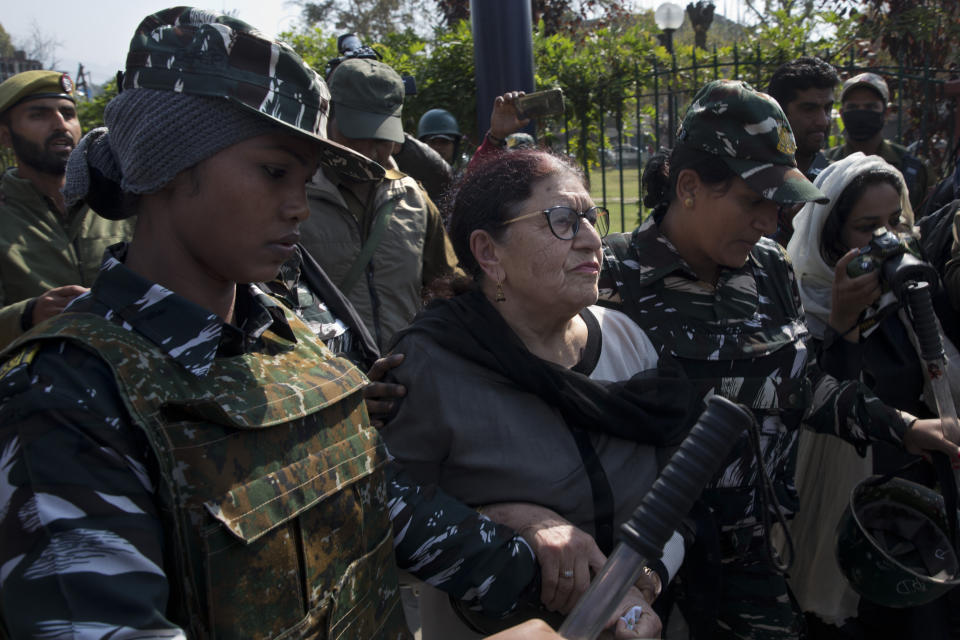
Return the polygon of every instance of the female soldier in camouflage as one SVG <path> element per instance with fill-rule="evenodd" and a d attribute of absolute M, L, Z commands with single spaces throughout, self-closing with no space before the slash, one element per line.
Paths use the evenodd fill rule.
<path fill-rule="evenodd" d="M 741 82 L 713 81 L 698 92 L 683 121 L 672 155 L 653 158 L 644 175 L 646 205 L 654 208 L 652 216 L 631 234 L 608 237 L 601 295 L 624 310 L 647 332 L 657 349 L 677 357 L 703 397 L 717 393 L 753 408 L 760 429 L 756 456 L 746 435 L 736 446 L 726 468 L 704 489 L 697 525 L 697 547 L 689 553 L 681 575 L 687 607 L 683 608 L 695 636 L 721 638 L 795 638 L 801 629 L 784 580 L 782 563 L 770 546 L 766 525 L 782 511 L 788 514 L 797 508 L 793 479 L 797 431 L 802 419 L 815 430 L 840 436 L 858 445 L 879 438 L 913 449 L 940 448 L 957 457 L 959 448 L 944 439 L 937 420 L 919 420 L 884 405 L 856 382 L 841 383 L 821 373 L 806 353 L 807 330 L 792 268 L 777 244 L 763 237 L 775 231 L 779 207 L 825 198 L 796 168 L 794 140 L 788 122 L 776 102 Z"/>
<path fill-rule="evenodd" d="M 270 281 L 295 251 L 299 223 L 309 215 L 303 186 L 321 162 L 362 179 L 376 178 L 383 169 L 323 138 L 330 97 L 322 80 L 285 45 L 267 40 L 238 20 L 179 6 L 145 18 L 132 41 L 120 95 L 105 109 L 106 128 L 89 133 L 68 164 L 67 198 L 86 197 L 106 217 L 139 216 L 133 242 L 109 248 L 92 291 L 72 303 L 71 311 L 37 327 L 6 353 L 0 378 L 0 635 L 89 638 L 311 637 L 408 638 L 399 600 L 384 476 L 385 449 L 367 417 L 361 392 L 367 381 L 354 365 L 333 355 L 295 314 L 251 282 Z M 551 637 L 539 622 L 515 633 L 515 637 Z"/>

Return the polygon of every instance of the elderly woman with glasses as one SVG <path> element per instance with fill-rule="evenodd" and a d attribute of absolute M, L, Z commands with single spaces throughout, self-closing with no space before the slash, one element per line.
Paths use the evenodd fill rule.
<path fill-rule="evenodd" d="M 686 425 L 689 386 L 665 367 L 653 372 L 659 361 L 645 333 L 622 313 L 595 307 L 601 259 L 601 239 L 608 230 L 608 211 L 593 204 L 579 171 L 560 158 L 539 150 L 521 150 L 483 162 L 465 175 L 451 199 L 450 236 L 462 268 L 474 278 L 470 290 L 433 305 L 400 334 L 394 350 L 405 354 L 405 362 L 393 374 L 409 390 L 398 411 L 382 431 L 389 450 L 420 483 L 436 485 L 494 518 L 514 527 L 530 543 L 539 560 L 540 574 L 529 589 L 548 610 L 567 614 L 612 546 L 614 528 L 627 519 L 657 476 L 656 447 L 677 444 Z M 633 590 L 623 611 L 639 604 L 643 611 L 633 629 L 621 619 L 614 630 L 618 637 L 649 637 L 658 633 L 660 622 L 648 604 L 682 560 L 682 542 L 677 534 L 667 546 L 663 562 L 649 570 L 641 591 Z M 452 614 L 445 597 L 428 588 L 420 599 L 424 638 L 478 638 Z"/>

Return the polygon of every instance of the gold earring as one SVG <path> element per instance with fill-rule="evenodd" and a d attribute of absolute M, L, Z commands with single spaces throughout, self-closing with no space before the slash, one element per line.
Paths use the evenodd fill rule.
<path fill-rule="evenodd" d="M 502 285 L 502 279 L 498 278 L 495 297 L 495 302 L 501 303 L 505 301 L 506 299 Z"/>
<path fill-rule="evenodd" d="M 692 198 L 688 197 L 683 202 L 684 206 L 688 208 L 692 208 L 694 201 Z"/>

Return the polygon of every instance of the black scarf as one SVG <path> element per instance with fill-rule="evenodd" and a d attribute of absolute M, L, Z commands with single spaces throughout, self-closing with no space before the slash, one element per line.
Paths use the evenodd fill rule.
<path fill-rule="evenodd" d="M 514 382 L 518 388 L 538 396 L 549 405 L 557 407 L 569 427 L 613 436 L 634 442 L 656 446 L 673 446 L 680 443 L 698 417 L 701 404 L 678 364 L 661 354 L 657 368 L 639 373 L 628 381 L 611 383 L 592 380 L 588 376 L 544 360 L 532 354 L 481 292 L 474 290 L 451 299 L 436 301 L 414 319 L 413 323 L 395 337 L 394 344 L 405 334 L 424 331 L 442 347 L 500 374 Z"/>

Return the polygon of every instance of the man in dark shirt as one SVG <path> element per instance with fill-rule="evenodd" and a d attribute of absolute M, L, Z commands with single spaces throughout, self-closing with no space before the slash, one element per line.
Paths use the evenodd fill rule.
<path fill-rule="evenodd" d="M 829 163 L 821 150 L 829 134 L 835 97 L 835 88 L 840 79 L 833 67 L 819 58 L 804 56 L 784 64 L 775 71 L 766 90 L 780 105 L 786 115 L 796 142 L 795 156 L 798 168 L 809 180 L 814 181 L 819 174 Z M 773 239 L 785 247 L 792 234 L 792 218 L 799 210 L 799 206 L 781 209 L 777 232 Z"/>

